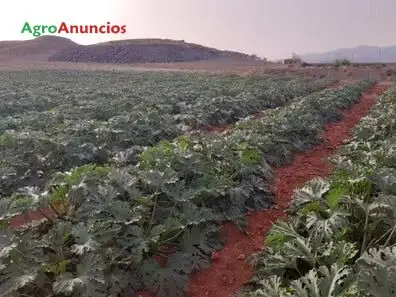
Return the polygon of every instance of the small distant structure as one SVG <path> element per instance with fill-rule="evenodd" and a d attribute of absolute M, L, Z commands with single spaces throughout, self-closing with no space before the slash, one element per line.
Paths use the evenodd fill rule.
<path fill-rule="evenodd" d="M 286 59 L 283 60 L 283 64 L 290 65 L 299 65 L 303 64 L 303 61 L 302 60 L 297 54 L 293 53 L 292 56 L 292 58 Z"/>
<path fill-rule="evenodd" d="M 298 61 L 292 58 L 288 59 L 284 59 L 283 61 L 283 64 L 291 65 L 294 64 L 298 64 Z"/>
<path fill-rule="evenodd" d="M 259 55 L 253 54 L 251 54 L 249 55 L 251 59 L 257 61 L 268 62 L 267 58 L 258 56 Z"/>

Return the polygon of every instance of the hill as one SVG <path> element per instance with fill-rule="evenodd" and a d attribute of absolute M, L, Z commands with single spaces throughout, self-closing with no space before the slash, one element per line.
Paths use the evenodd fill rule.
<path fill-rule="evenodd" d="M 355 63 L 396 63 L 396 46 L 381 47 L 371 46 L 360 46 L 353 48 L 343 48 L 330 51 L 322 53 L 314 53 L 299 55 L 303 60 L 309 63 L 330 63 L 336 60 L 347 59 Z"/>
<path fill-rule="evenodd" d="M 196 44 L 186 42 L 182 40 L 156 39 L 134 39 L 128 40 L 114 41 L 85 46 L 81 45 L 74 47 L 62 49 L 49 57 L 49 61 L 76 62 L 115 63 L 160 63 L 185 62 L 207 60 L 254 60 L 255 58 L 249 55 L 237 52 L 225 51 Z"/>
<path fill-rule="evenodd" d="M 0 41 L 0 58 L 30 58 L 46 60 L 50 56 L 59 51 L 66 48 L 71 48 L 78 45 L 78 44 L 66 38 L 54 36 L 42 36 L 31 40 L 17 41 Z"/>

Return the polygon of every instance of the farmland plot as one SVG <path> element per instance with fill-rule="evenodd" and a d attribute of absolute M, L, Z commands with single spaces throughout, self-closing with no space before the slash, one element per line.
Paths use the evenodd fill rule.
<path fill-rule="evenodd" d="M 311 81 L 304 79 L 286 77 L 272 78 L 247 78 L 208 76 L 188 74 L 129 73 L 59 72 L 36 71 L 24 73 L 18 72 L 2 73 L 1 78 L 2 89 L 0 95 L 0 154 L 2 161 L 2 173 L 8 177 L 1 181 L 0 193 L 7 195 L 19 187 L 32 185 L 43 186 L 55 171 L 63 171 L 89 163 L 103 164 L 115 159 L 130 164 L 138 163 L 138 156 L 146 146 L 154 145 L 164 139 L 170 140 L 184 133 L 186 129 L 203 128 L 211 125 L 231 123 L 252 113 L 283 105 L 294 98 L 325 88 L 332 81 L 324 80 Z"/>
<path fill-rule="evenodd" d="M 74 133 L 54 132 L 50 129 L 32 136 L 28 132 L 39 131 L 17 121 L 13 133 L 3 133 L 1 140 L 1 151 L 8 156 L 2 166 L 3 183 L 13 179 L 12 165 L 22 163 L 21 168 L 38 170 L 43 162 L 54 161 L 46 166 L 60 171 L 47 177 L 40 188 L 34 182 L 28 187 L 22 187 L 1 198 L 2 234 L 1 275 L 0 281 L 3 297 L 16 291 L 23 295 L 46 296 L 133 296 L 142 290 L 149 290 L 165 297 L 183 296 L 190 274 L 209 265 L 212 253 L 221 247 L 220 223 L 231 220 L 243 228 L 245 213 L 249 210 L 263 209 L 273 204 L 273 196 L 267 184 L 273 177 L 272 167 L 288 163 L 294 153 L 305 150 L 320 142 L 320 132 L 326 123 L 339 120 L 341 116 L 340 110 L 350 106 L 359 99 L 360 93 L 370 86 L 371 82 L 361 82 L 341 89 L 327 90 L 306 96 L 283 108 L 269 110 L 263 119 L 241 121 L 226 135 L 184 135 L 171 140 L 163 140 L 136 154 L 137 164 L 130 163 L 125 152 L 119 152 L 112 161 L 108 158 L 88 160 L 97 164 L 74 167 L 67 173 L 65 165 L 54 162 L 60 159 L 68 162 L 71 158 L 60 149 L 61 137 L 88 136 L 98 127 L 72 126 L 73 106 L 65 114 L 69 120 L 63 130 L 74 127 Z M 194 98 L 188 101 L 193 107 L 182 106 L 187 111 L 202 113 L 203 99 Z M 307 93 L 324 87 L 323 83 L 307 83 L 310 87 L 303 87 Z M 32 163 L 24 163 L 24 151 L 27 156 L 40 153 Z M 285 79 L 278 83 L 293 89 L 296 81 Z M 11 109 L 16 110 L 29 101 L 23 100 L 15 104 L 10 100 Z M 289 94 L 281 98 L 281 105 L 293 97 Z M 172 121 L 163 121 L 161 127 L 172 127 Z M 36 111 L 43 112 L 43 106 L 35 102 Z M 92 109 L 96 106 L 93 101 L 85 100 Z M 25 224 L 31 218 L 43 220 Z M 235 96 L 230 96 L 229 105 L 233 104 Z M 264 86 L 256 86 L 256 93 Z M 162 103 L 166 108 L 168 99 Z M 25 217 L 14 215 L 26 213 Z M 174 114 L 163 112 L 165 116 Z M 112 110 L 111 117 L 116 116 Z"/>
<path fill-rule="evenodd" d="M 395 213 L 396 189 L 396 89 L 394 88 L 383 95 L 378 101 L 367 117 L 363 118 L 361 122 L 355 130 L 352 138 L 340 149 L 339 154 L 331 159 L 337 169 L 327 178 L 314 178 L 296 191 L 291 205 L 288 210 L 289 218 L 275 223 L 267 235 L 265 248 L 251 259 L 255 268 L 255 276 L 248 287 L 237 296 L 250 297 L 272 296 L 276 297 L 297 296 L 313 296 L 317 297 L 332 296 L 359 297 L 365 296 L 378 297 L 394 295 L 396 258 Z"/>

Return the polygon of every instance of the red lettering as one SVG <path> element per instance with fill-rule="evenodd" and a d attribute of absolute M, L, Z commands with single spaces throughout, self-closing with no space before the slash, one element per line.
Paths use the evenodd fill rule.
<path fill-rule="evenodd" d="M 58 34 L 64 32 L 68 34 L 69 34 L 69 30 L 65 22 L 62 22 L 58 30 Z"/>
<path fill-rule="evenodd" d="M 107 22 L 107 25 L 98 26 L 96 25 L 72 25 L 68 26 L 65 22 L 62 22 L 58 30 L 57 29 L 57 33 L 68 33 L 66 34 L 73 33 L 77 33 L 88 34 L 86 33 L 94 34 L 92 33 L 99 34 L 97 33 L 104 34 L 109 33 L 118 34 L 118 33 L 125 34 L 126 32 L 126 25 L 120 26 L 116 25 L 112 26 L 110 22 Z M 49 26 L 43 26 L 42 29 L 42 33 L 44 33 L 47 28 L 49 31 Z"/>
<path fill-rule="evenodd" d="M 71 25 L 70 28 L 70 33 L 79 33 L 79 28 L 78 27 L 80 26 L 75 25 Z"/>
<path fill-rule="evenodd" d="M 81 25 L 80 26 L 80 32 L 78 33 L 84 34 L 85 33 L 89 33 L 89 28 L 86 24 L 85 26 Z"/>
<path fill-rule="evenodd" d="M 114 34 L 116 34 L 120 32 L 121 28 L 118 26 L 116 25 L 111 27 L 111 32 Z"/>
<path fill-rule="evenodd" d="M 90 32 L 88 32 L 92 34 L 94 30 L 95 35 L 96 34 L 98 33 L 98 27 L 95 25 L 90 25 L 89 29 L 90 27 Z"/>
<path fill-rule="evenodd" d="M 106 26 L 103 25 L 99 27 L 99 32 L 103 34 L 107 33 L 106 32 L 105 30 Z"/>

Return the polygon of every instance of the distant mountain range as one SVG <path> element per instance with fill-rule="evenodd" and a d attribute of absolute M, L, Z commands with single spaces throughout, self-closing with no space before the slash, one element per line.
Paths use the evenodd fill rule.
<path fill-rule="evenodd" d="M 343 48 L 330 51 L 322 53 L 314 53 L 299 55 L 305 62 L 312 63 L 330 63 L 336 60 L 347 59 L 352 62 L 359 63 L 396 63 L 396 46 L 379 47 L 375 46 L 364 46 L 366 45 L 353 48 Z"/>

